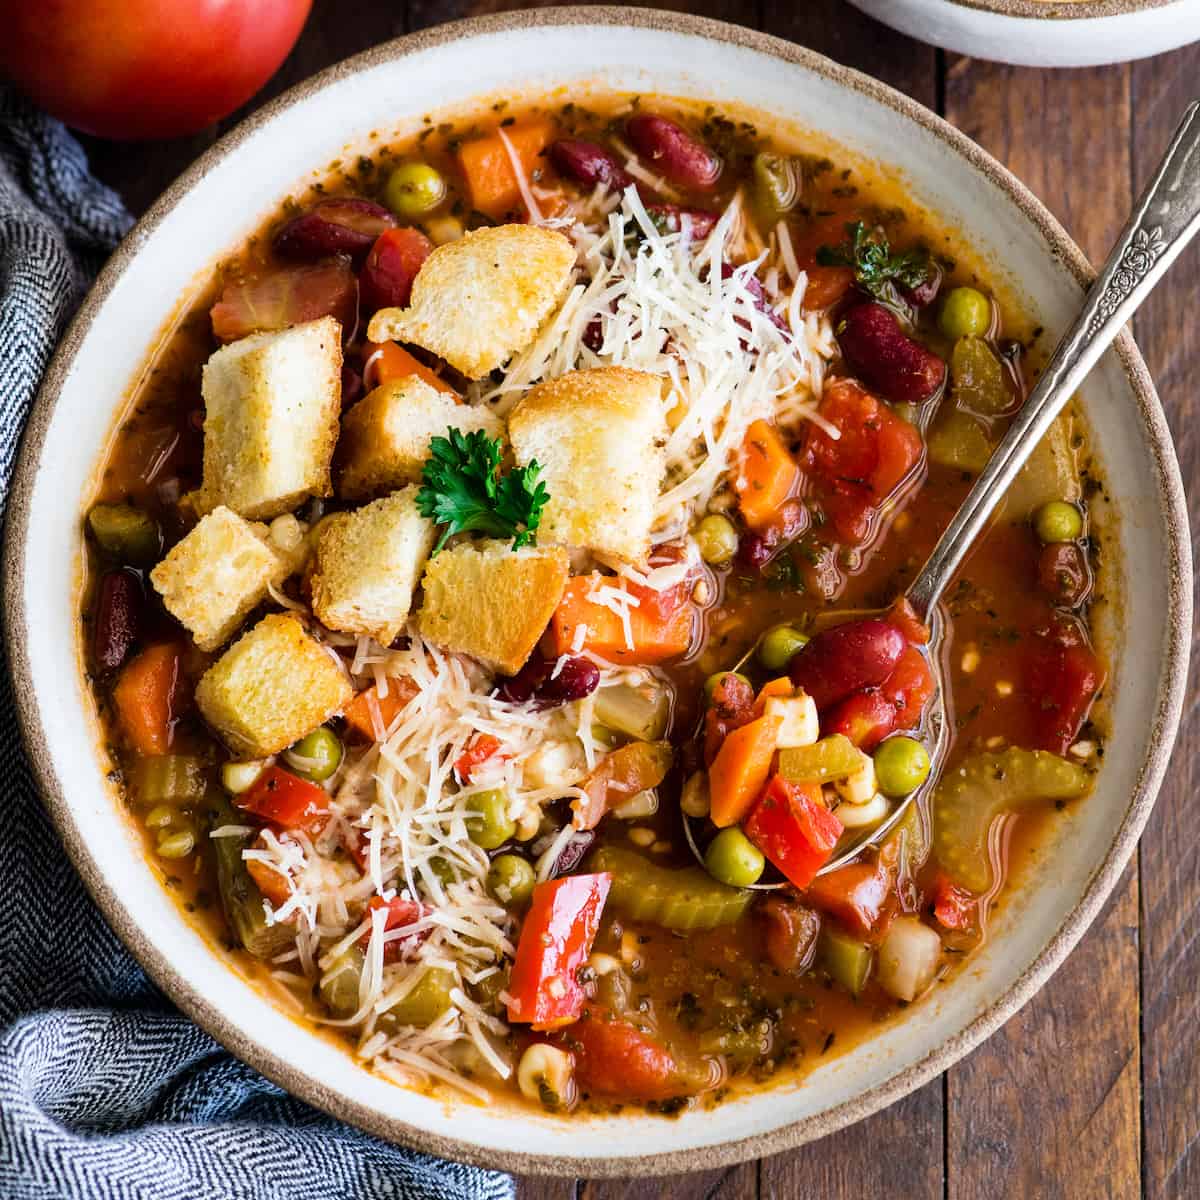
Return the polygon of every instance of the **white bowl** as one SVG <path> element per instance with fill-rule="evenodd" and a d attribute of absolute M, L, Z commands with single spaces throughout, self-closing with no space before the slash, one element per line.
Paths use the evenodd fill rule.
<path fill-rule="evenodd" d="M 1163 53 L 1200 40 L 1200 0 L 851 0 L 858 8 L 911 37 L 964 54 L 1000 62 L 1039 67 L 1083 67 L 1123 62 Z"/>
<path fill-rule="evenodd" d="M 517 1170 L 592 1175 L 702 1169 L 794 1146 L 875 1111 L 944 1069 L 1002 1023 L 1044 982 L 1095 916 L 1134 847 L 1164 769 L 1182 703 L 1190 622 L 1190 546 L 1178 470 L 1162 414 L 1140 358 L 1126 333 L 1100 364 L 1084 391 L 1096 444 L 1121 519 L 1118 534 L 1125 589 L 1112 692 L 1114 738 L 1095 792 L 1065 828 L 1071 848 L 1003 907 L 990 942 L 951 986 L 857 1048 L 796 1082 L 670 1120 L 638 1114 L 581 1121 L 434 1100 L 393 1086 L 363 1069 L 340 1046 L 299 1024 L 253 989 L 189 923 L 157 882 L 97 763 L 98 724 L 79 669 L 76 582 L 81 546 L 80 514 L 116 409 L 183 295 L 286 194 L 369 132 L 415 124 L 425 112 L 489 92 L 524 93 L 570 82 L 739 102 L 822 131 L 863 156 L 896 165 L 912 193 L 999 263 L 1050 331 L 1061 329 L 1079 304 L 1088 264 L 1048 213 L 1021 185 L 963 136 L 903 96 L 796 46 L 734 27 L 673 14 L 602 8 L 535 11 L 447 26 L 381 46 L 300 86 L 224 139 L 181 178 L 134 229 L 103 274 L 58 351 L 30 425 L 10 503 L 6 553 L 8 647 L 29 751 L 68 850 L 108 919 L 167 994 L 230 1049 L 296 1094 L 368 1130 L 435 1153 Z"/>

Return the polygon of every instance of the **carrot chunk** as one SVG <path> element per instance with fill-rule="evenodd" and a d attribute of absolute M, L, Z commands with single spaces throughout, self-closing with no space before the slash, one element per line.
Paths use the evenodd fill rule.
<path fill-rule="evenodd" d="M 768 526 L 777 518 L 779 510 L 795 489 L 798 475 L 798 466 L 777 431 L 764 420 L 756 420 L 750 425 L 740 452 L 734 485 L 743 518 L 752 529 L 760 530 Z"/>
<path fill-rule="evenodd" d="M 350 730 L 369 741 L 376 741 L 376 727 L 372 712 L 377 710 L 383 729 L 388 728 L 399 713 L 417 693 L 418 689 L 409 678 L 390 680 L 386 696 L 379 696 L 378 686 L 373 686 L 357 694 L 343 712 L 343 719 Z"/>
<path fill-rule="evenodd" d="M 498 132 L 463 143 L 458 154 L 466 180 L 472 207 L 495 220 L 513 211 L 521 202 L 521 192 L 507 147 Z M 540 156 L 552 138 L 555 129 L 549 119 L 539 117 L 508 127 L 504 132 L 527 178 L 532 174 Z"/>
<path fill-rule="evenodd" d="M 384 343 L 368 342 L 366 362 L 370 363 L 370 385 L 380 386 L 401 378 L 415 376 L 432 387 L 453 396 L 457 401 L 462 399 L 453 386 L 397 343 L 389 341 Z"/>
<path fill-rule="evenodd" d="M 763 716 L 731 732 L 725 739 L 710 768 L 711 820 L 720 828 L 736 824 L 745 816 L 767 783 L 782 721 L 778 716 Z"/>
<path fill-rule="evenodd" d="M 132 749 L 142 755 L 158 755 L 167 753 L 171 744 L 174 723 L 182 706 L 181 650 L 175 643 L 165 643 L 148 647 L 123 667 L 113 691 L 113 700 L 121 728 Z"/>
<path fill-rule="evenodd" d="M 582 648 L 614 662 L 656 664 L 686 653 L 692 639 L 693 607 L 683 587 L 660 593 L 634 584 L 622 585 L 639 603 L 629 609 L 629 639 L 622 618 L 611 608 L 590 597 L 598 587 L 618 585 L 618 579 L 592 574 L 570 578 L 551 621 L 549 632 L 550 652 L 553 656 L 580 653 L 575 641 L 579 627 L 587 627 Z"/>

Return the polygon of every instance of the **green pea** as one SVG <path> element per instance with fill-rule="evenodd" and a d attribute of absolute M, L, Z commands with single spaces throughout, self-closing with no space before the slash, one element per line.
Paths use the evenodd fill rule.
<path fill-rule="evenodd" d="M 414 219 L 431 212 L 441 204 L 446 194 L 446 183 L 442 175 L 433 167 L 424 163 L 414 162 L 400 165 L 389 176 L 385 186 L 385 202 L 401 218 Z"/>
<path fill-rule="evenodd" d="M 765 867 L 765 858 L 740 829 L 735 827 L 722 830 L 709 845 L 705 854 L 705 866 L 711 876 L 720 882 L 733 887 L 744 888 L 758 881 Z"/>
<path fill-rule="evenodd" d="M 429 860 L 430 869 L 444 887 L 457 882 L 458 876 L 450 860 L 442 855 L 438 855 Z"/>
<path fill-rule="evenodd" d="M 751 686 L 749 679 L 739 672 L 722 671 L 709 676 L 705 682 L 704 689 L 706 698 L 711 701 L 717 687 L 726 677 L 732 677 L 738 679 Z"/>
<path fill-rule="evenodd" d="M 175 810 L 167 805 L 161 804 L 149 809 L 144 818 L 144 824 L 151 829 L 164 829 L 170 826 L 175 816 Z"/>
<path fill-rule="evenodd" d="M 956 287 L 947 294 L 943 302 L 939 318 L 940 327 L 947 336 L 955 339 L 968 336 L 984 336 L 992 326 L 992 313 L 990 300 L 982 292 L 970 287 Z"/>
<path fill-rule="evenodd" d="M 298 774 L 314 782 L 322 782 L 332 776 L 340 764 L 343 754 L 342 742 L 328 727 L 322 726 L 312 732 L 291 747 L 286 756 L 291 767 Z"/>
<path fill-rule="evenodd" d="M 386 1029 L 401 1026 L 427 1027 L 432 1024 L 448 1010 L 452 1003 L 450 993 L 456 983 L 454 974 L 446 968 L 428 967 L 417 983 L 398 1003 L 381 1015 L 380 1022 Z"/>
<path fill-rule="evenodd" d="M 157 847 L 157 852 L 161 858 L 177 859 L 186 857 L 192 853 L 195 845 L 195 835 L 189 831 L 181 831 L 173 834 L 160 835 Z"/>
<path fill-rule="evenodd" d="M 536 881 L 534 870 L 527 860 L 516 854 L 501 854 L 492 862 L 486 878 L 486 885 L 490 893 L 501 903 L 508 907 L 520 908 L 525 906 L 532 896 Z"/>
<path fill-rule="evenodd" d="M 718 514 L 709 514 L 698 523 L 693 534 L 702 558 L 708 564 L 718 566 L 726 564 L 732 560 L 737 551 L 739 541 L 737 531 L 732 522 L 725 516 Z"/>
<path fill-rule="evenodd" d="M 512 838 L 515 832 L 515 824 L 507 814 L 508 798 L 502 789 L 493 789 L 470 796 L 466 804 L 471 815 L 466 822 L 470 838 L 477 845 L 486 850 L 496 849 Z"/>
<path fill-rule="evenodd" d="M 1044 544 L 1076 541 L 1081 535 L 1083 530 L 1083 520 L 1079 511 L 1073 504 L 1057 500 L 1049 502 L 1038 509 L 1034 515 L 1033 523 L 1036 534 Z"/>
<path fill-rule="evenodd" d="M 925 747 L 914 739 L 903 736 L 890 738 L 881 744 L 874 754 L 874 765 L 878 790 L 887 796 L 898 797 L 908 795 L 925 781 L 930 771 L 930 759 Z"/>
<path fill-rule="evenodd" d="M 767 670 L 778 671 L 785 669 L 793 656 L 809 641 L 808 637 L 791 625 L 783 624 L 768 630 L 763 636 L 758 647 L 758 657 Z"/>

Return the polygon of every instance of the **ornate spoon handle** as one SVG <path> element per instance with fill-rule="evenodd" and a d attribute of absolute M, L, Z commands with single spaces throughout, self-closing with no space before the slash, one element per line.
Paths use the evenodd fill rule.
<path fill-rule="evenodd" d="M 1114 338 L 1167 269 L 1200 228 L 1200 102 L 1193 102 L 1188 108 L 1166 154 L 1088 294 L 1078 317 L 1060 342 L 1047 367 L 907 593 L 919 615 L 928 617 L 941 593 L 1033 449 Z"/>

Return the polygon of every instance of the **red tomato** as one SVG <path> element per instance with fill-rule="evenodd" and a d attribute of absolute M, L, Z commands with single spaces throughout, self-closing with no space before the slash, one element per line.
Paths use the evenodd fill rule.
<path fill-rule="evenodd" d="M 1030 641 L 1024 672 L 1024 688 L 1031 702 L 1040 708 L 1041 714 L 1036 726 L 1036 747 L 1064 754 L 1077 736 L 1106 677 L 1104 667 L 1087 643 L 1084 635 L 1077 623 L 1060 617 L 1045 629 L 1036 631 Z"/>
<path fill-rule="evenodd" d="M 953 883 L 945 876 L 939 874 L 934 886 L 933 903 L 935 919 L 947 930 L 962 930 L 969 929 L 975 921 L 977 898 L 971 893 Z"/>
<path fill-rule="evenodd" d="M 465 783 L 470 781 L 474 770 L 495 756 L 502 746 L 500 740 L 489 734 L 479 734 L 455 761 L 454 769 L 461 781 Z"/>
<path fill-rule="evenodd" d="M 888 871 L 878 864 L 854 863 L 818 877 L 807 890 L 806 897 L 808 901 L 837 918 L 852 931 L 861 936 L 867 936 L 873 932 L 884 913 L 891 889 L 891 877 Z"/>
<path fill-rule="evenodd" d="M 418 902 L 398 897 L 386 902 L 381 896 L 375 895 L 368 903 L 368 912 L 383 908 L 387 910 L 384 926 L 384 932 L 413 924 L 433 910 Z M 426 928 L 399 939 L 384 942 L 383 959 L 385 963 L 392 963 L 406 956 L 428 937 L 431 930 Z M 361 937 L 359 943 L 363 950 L 367 949 L 371 936 L 370 928 Z"/>
<path fill-rule="evenodd" d="M 710 764 L 714 760 L 726 736 L 732 731 L 748 723 L 755 717 L 755 696 L 750 684 L 733 673 L 727 673 L 715 686 L 705 714 L 705 763 Z"/>
<path fill-rule="evenodd" d="M 821 786 L 791 783 L 776 774 L 770 782 L 744 824 L 745 834 L 779 870 L 798 888 L 807 888 L 821 867 L 828 861 L 843 830 L 842 822 L 821 803 Z"/>
<path fill-rule="evenodd" d="M 5 74 L 49 113 L 90 134 L 117 139 L 164 138 L 194 133 L 218 121 L 248 100 L 274 74 L 296 41 L 310 10 L 312 0 L 39 0 L 0 0 L 0 74 Z"/>
<path fill-rule="evenodd" d="M 907 646 L 904 650 L 891 673 L 881 686 L 856 693 L 832 708 L 824 718 L 822 728 L 824 735 L 841 733 L 863 750 L 870 751 L 891 732 L 916 728 L 933 691 L 935 681 L 923 656 L 914 646 Z"/>
<path fill-rule="evenodd" d="M 626 1021 L 615 1019 L 603 1010 L 590 1006 L 583 1017 L 569 1028 L 564 1037 L 565 1044 L 575 1053 L 577 1082 L 590 1094 L 628 1096 L 647 1101 L 668 1099 L 681 1094 L 684 1090 L 677 1078 L 677 1067 L 673 1057 L 661 1044 Z"/>
<path fill-rule="evenodd" d="M 537 885 L 522 927 L 508 987 L 508 1020 L 514 1023 L 530 1023 L 535 1030 L 551 1030 L 577 1020 L 584 1006 L 584 992 L 575 975 L 591 951 L 612 877 L 608 872 L 560 878 Z"/>
<path fill-rule="evenodd" d="M 422 265 L 434 249 L 433 243 L 419 230 L 407 227 L 387 230 L 381 234 L 368 254 L 360 275 L 362 310 L 364 317 L 386 307 L 405 307 L 409 304 L 413 282 Z"/>
<path fill-rule="evenodd" d="M 285 829 L 296 829 L 315 834 L 323 828 L 328 818 L 329 796 L 322 788 L 281 768 L 273 766 L 265 769 L 249 789 L 235 799 L 238 806 L 272 824 Z"/>

